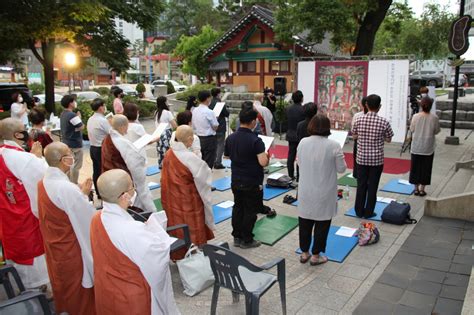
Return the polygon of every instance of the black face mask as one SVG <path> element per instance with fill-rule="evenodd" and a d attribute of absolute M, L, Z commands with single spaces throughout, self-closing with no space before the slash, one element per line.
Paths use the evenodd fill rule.
<path fill-rule="evenodd" d="M 29 135 L 28 131 L 24 130 L 25 131 L 17 132 L 23 135 L 24 136 L 20 138 L 18 137 L 15 138 L 17 139 L 26 143 L 26 141 L 27 143 L 29 139 Z"/>

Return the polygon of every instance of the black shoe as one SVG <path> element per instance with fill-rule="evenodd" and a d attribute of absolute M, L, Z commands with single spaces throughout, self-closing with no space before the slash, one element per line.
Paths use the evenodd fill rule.
<path fill-rule="evenodd" d="M 216 164 L 218 165 L 214 165 L 214 169 L 225 169 L 225 166 L 221 164 Z"/>
<path fill-rule="evenodd" d="M 217 189 L 215 187 L 211 187 L 211 191 L 215 191 Z"/>
<path fill-rule="evenodd" d="M 241 239 L 237 238 L 234 238 L 234 239 L 233 243 L 234 247 L 241 247 Z"/>
<path fill-rule="evenodd" d="M 276 216 L 277 214 L 275 210 L 273 209 L 272 209 L 266 213 L 264 214 L 269 218 L 271 218 Z"/>
<path fill-rule="evenodd" d="M 255 248 L 260 246 L 261 244 L 261 242 L 256 240 L 252 240 L 251 242 L 241 242 L 240 247 L 240 248 L 245 249 Z"/>

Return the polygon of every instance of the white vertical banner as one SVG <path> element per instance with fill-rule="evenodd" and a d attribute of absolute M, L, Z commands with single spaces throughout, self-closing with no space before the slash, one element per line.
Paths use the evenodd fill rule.
<path fill-rule="evenodd" d="M 436 96 L 435 87 L 433 86 L 427 86 L 428 90 L 428 96 L 433 99 L 433 103 L 432 106 L 430 113 L 433 113 L 431 114 L 436 115 Z M 421 112 L 421 108 L 420 106 L 420 110 Z"/>
<path fill-rule="evenodd" d="M 298 70 L 297 85 L 297 89 L 302 91 L 304 98 L 304 102 L 316 102 L 315 97 L 315 73 L 316 69 L 314 61 L 302 61 L 298 63 Z"/>
<path fill-rule="evenodd" d="M 393 142 L 404 142 L 407 124 L 408 89 L 409 65 L 409 60 L 376 60 L 369 62 L 368 83 L 367 95 L 376 94 L 380 96 L 382 105 L 380 110 L 379 115 L 385 118 L 389 121 L 394 132 Z"/>

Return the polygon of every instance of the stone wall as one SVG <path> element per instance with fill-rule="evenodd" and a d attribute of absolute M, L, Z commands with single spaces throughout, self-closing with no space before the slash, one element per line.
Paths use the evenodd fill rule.
<path fill-rule="evenodd" d="M 474 102 L 471 102 L 471 98 L 466 97 L 462 97 L 458 99 L 458 104 L 456 112 L 456 128 L 463 129 L 474 129 Z M 436 100 L 436 113 L 440 120 L 441 127 L 448 128 L 451 126 L 452 112 L 452 100 L 446 100 Z"/>

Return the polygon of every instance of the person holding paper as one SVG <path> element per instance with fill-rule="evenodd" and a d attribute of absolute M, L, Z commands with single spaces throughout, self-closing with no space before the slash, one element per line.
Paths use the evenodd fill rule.
<path fill-rule="evenodd" d="M 264 175 L 263 167 L 267 166 L 269 162 L 268 154 L 265 150 L 265 146 L 262 140 L 256 134 L 251 131 L 256 127 L 258 112 L 251 108 L 242 110 L 239 114 L 240 128 L 227 138 L 225 147 L 224 156 L 231 158 L 231 185 L 235 204 L 232 213 L 232 234 L 234 238 L 234 246 L 239 247 L 244 249 L 257 247 L 261 245 L 260 241 L 254 240 L 252 231 L 257 218 L 257 214 L 263 210 L 263 186 L 262 186 Z"/>
<path fill-rule="evenodd" d="M 70 181 L 76 184 L 78 183 L 79 172 L 83 163 L 83 152 L 82 148 L 83 144 L 82 131 L 85 127 L 81 119 L 81 114 L 79 111 L 76 113 L 72 111 L 77 108 L 77 103 L 75 99 L 72 95 L 65 95 L 61 100 L 61 104 L 64 109 L 60 116 L 61 140 L 64 143 L 71 149 L 74 159 L 74 163 L 69 173 Z"/>
<path fill-rule="evenodd" d="M 378 187 L 383 168 L 384 160 L 384 141 L 390 142 L 394 134 L 389 122 L 385 118 L 378 116 L 378 112 L 381 106 L 381 97 L 375 94 L 367 96 L 367 101 L 368 113 L 357 119 L 352 127 L 352 132 L 354 139 L 357 139 L 357 155 L 356 160 L 358 165 L 357 178 L 357 190 L 355 204 L 355 211 L 358 217 L 370 218 L 376 215 L 374 212 Z"/>
<path fill-rule="evenodd" d="M 163 96 L 159 96 L 156 101 L 156 110 L 154 115 L 155 119 L 155 125 L 157 128 L 160 123 L 166 123 L 167 125 L 165 131 L 161 134 L 160 139 L 157 143 L 158 163 L 160 170 L 162 167 L 162 162 L 167 151 L 170 147 L 170 141 L 172 133 L 172 129 L 176 129 L 177 125 L 173 115 L 169 109 L 167 102 L 167 98 Z"/>
<path fill-rule="evenodd" d="M 41 108 L 33 108 L 28 115 L 28 118 L 32 125 L 32 127 L 29 133 L 29 141 L 28 146 L 31 147 L 34 142 L 38 141 L 41 145 L 43 149 L 48 145 L 53 142 L 49 129 L 43 130 L 45 119 L 45 111 Z"/>
<path fill-rule="evenodd" d="M 261 93 L 255 93 L 254 96 L 253 107 L 257 110 L 264 120 L 265 132 L 263 135 L 270 136 L 272 136 L 273 115 L 269 108 L 263 106 L 262 104 L 263 98 L 263 94 Z"/>
<path fill-rule="evenodd" d="M 361 104 L 363 108 L 363 110 L 358 112 L 354 114 L 352 121 L 351 126 L 355 126 L 354 125 L 357 120 L 368 112 L 367 103 L 367 97 L 363 97 L 361 101 Z M 357 161 L 356 156 L 357 158 L 357 138 L 354 138 L 353 153 L 353 177 L 357 179 L 357 174 L 358 174 L 357 170 L 358 168 Z"/>
<path fill-rule="evenodd" d="M 216 160 L 217 140 L 216 135 L 216 131 L 219 127 L 219 123 L 213 111 L 208 108 L 211 101 L 211 96 L 210 92 L 206 90 L 203 90 L 198 93 L 198 98 L 200 105 L 194 109 L 192 117 L 192 123 L 195 134 L 199 137 L 201 145 L 202 158 L 212 170 Z"/>
<path fill-rule="evenodd" d="M 309 137 L 302 139 L 297 149 L 297 154 L 300 171 L 300 177 L 298 193 L 299 241 L 302 252 L 300 262 L 305 263 L 309 260 L 311 265 L 318 265 L 327 262 L 328 258 L 319 254 L 325 252 L 327 240 L 332 218 L 337 215 L 337 173 L 342 173 L 347 169 L 342 148 L 336 141 L 328 139 L 330 132 L 330 119 L 324 115 L 316 115 L 311 120 L 308 126 Z M 313 246 L 310 254 L 310 244 L 313 239 Z"/>
<path fill-rule="evenodd" d="M 176 119 L 178 126 L 186 125 L 192 127 L 192 112 L 188 110 L 186 110 L 183 112 L 178 113 Z M 200 142 L 199 138 L 195 135 L 193 135 L 193 142 L 190 148 L 188 148 L 188 149 L 201 159 L 202 158 Z M 173 144 L 176 140 L 176 132 L 173 132 L 171 139 L 171 146 L 173 146 Z"/>
<path fill-rule="evenodd" d="M 72 158 L 71 150 L 64 143 L 56 142 L 45 148 L 45 158 L 49 165 L 44 177 L 38 184 L 38 208 L 40 227 L 43 238 L 47 265 L 54 298 L 55 308 L 58 313 L 81 314 L 95 314 L 93 267 L 92 254 L 90 240 L 90 226 L 92 218 L 97 210 L 87 201 L 93 181 L 89 179 L 80 186 L 72 183 L 66 175 L 70 167 L 68 160 Z"/>
<path fill-rule="evenodd" d="M 430 112 L 434 100 L 428 97 L 423 97 L 420 102 L 421 112 L 414 115 L 411 120 L 410 129 L 412 133 L 411 154 L 411 167 L 409 181 L 410 183 L 415 185 L 415 195 L 426 196 L 425 187 L 426 185 L 430 185 L 435 145 L 435 135 L 440 132 L 440 126 L 438 117 Z"/>
<path fill-rule="evenodd" d="M 153 200 L 151 193 L 146 183 L 146 160 L 132 142 L 125 137 L 128 129 L 128 119 L 123 115 L 113 115 L 112 122 L 112 129 L 109 135 L 104 139 L 102 147 L 102 173 L 114 169 L 121 169 L 130 174 L 136 186 L 137 197 L 133 205 L 134 206 L 146 211 L 156 211 L 156 207 Z"/>
<path fill-rule="evenodd" d="M 95 98 L 92 102 L 90 106 L 94 113 L 87 122 L 87 127 L 88 135 L 90 143 L 90 156 L 92 161 L 93 167 L 93 181 L 96 193 L 98 198 L 100 199 L 100 195 L 98 193 L 97 180 L 101 173 L 101 161 L 102 143 L 105 138 L 109 133 L 111 128 L 110 123 L 104 116 L 106 109 L 104 100 L 100 98 Z"/>
<path fill-rule="evenodd" d="M 288 157 L 287 161 L 288 175 L 293 179 L 295 179 L 295 161 L 298 144 L 297 129 L 298 123 L 305 120 L 304 107 L 302 106 L 303 98 L 303 93 L 299 90 L 292 93 L 292 98 L 293 104 L 286 109 L 288 128 L 286 136 L 286 140 L 288 141 Z"/>
<path fill-rule="evenodd" d="M 104 209 L 96 212 L 91 223 L 91 243 L 93 259 L 95 300 L 96 312 L 102 314 L 179 314 L 174 298 L 169 263 L 170 246 L 175 240 L 166 233 L 166 216 L 164 212 L 152 214 L 146 223 L 135 221 L 127 212 L 127 208 L 133 204 L 133 200 L 137 194 L 130 176 L 124 170 L 113 170 L 103 173 L 98 180 L 99 191 L 104 201 Z"/>
<path fill-rule="evenodd" d="M 212 172 L 206 163 L 192 152 L 189 151 L 194 141 L 194 136 L 192 128 L 186 125 L 182 125 L 177 128 L 176 133 L 176 141 L 173 142 L 170 150 L 166 153 L 161 176 L 161 199 L 168 218 L 168 226 L 173 226 L 179 224 L 186 224 L 189 226 L 192 243 L 196 245 L 203 245 L 209 240 L 214 238 L 213 232 L 215 228 L 212 206 L 211 186 L 212 180 Z M 177 253 L 173 253 L 173 259 L 176 260 L 184 258 L 185 250 Z M 182 235 L 175 235 L 179 237 Z"/>
<path fill-rule="evenodd" d="M 43 239 L 39 227 L 37 201 L 37 185 L 45 173 L 48 166 L 46 162 L 42 157 L 42 146 L 37 141 L 32 147 L 30 153 L 24 151 L 22 147 L 28 140 L 28 133 L 21 121 L 11 118 L 0 119 L 0 137 L 3 141 L 0 146 L 0 235 L 5 259 L 7 264 L 12 264 L 17 270 L 26 288 L 31 289 L 47 285 L 49 280 L 44 252 Z"/>
<path fill-rule="evenodd" d="M 222 165 L 222 158 L 224 151 L 225 141 L 225 137 L 227 126 L 226 120 L 229 116 L 229 113 L 225 104 L 224 105 L 217 119 L 219 124 L 219 125 L 216 131 L 216 140 L 217 144 L 216 149 L 216 159 L 214 165 L 214 169 L 222 169 L 226 168 Z M 221 91 L 218 87 L 211 89 L 211 94 L 212 98 L 209 107 L 209 109 L 213 110 L 218 102 L 221 102 L 220 95 Z"/>

